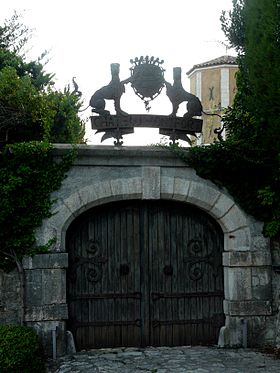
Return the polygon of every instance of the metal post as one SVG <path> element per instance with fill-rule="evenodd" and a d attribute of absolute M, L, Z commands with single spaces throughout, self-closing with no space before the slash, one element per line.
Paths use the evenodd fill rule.
<path fill-rule="evenodd" d="M 53 360 L 56 360 L 57 356 L 57 329 L 58 329 L 56 325 L 56 328 L 52 330 L 52 354 Z"/>

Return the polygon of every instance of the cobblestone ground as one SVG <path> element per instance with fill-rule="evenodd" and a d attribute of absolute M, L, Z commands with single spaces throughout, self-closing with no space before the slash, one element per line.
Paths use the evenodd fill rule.
<path fill-rule="evenodd" d="M 112 372 L 133 373 L 142 372 L 159 373 L 204 373 L 208 372 L 223 373 L 248 373 L 252 372 L 257 373 L 263 372 L 276 373 L 280 373 L 280 360 L 276 360 L 272 356 L 264 354 L 248 349 L 222 349 L 206 347 L 191 347 L 187 346 L 174 348 L 162 347 L 157 348 L 149 347 L 144 349 L 134 348 L 103 349 L 77 353 L 71 357 L 64 357 L 57 360 L 54 365 L 50 364 L 49 369 L 49 373 L 108 373 Z"/>

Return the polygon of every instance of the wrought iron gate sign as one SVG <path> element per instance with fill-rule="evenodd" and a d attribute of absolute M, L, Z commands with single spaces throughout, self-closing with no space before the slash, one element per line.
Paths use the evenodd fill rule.
<path fill-rule="evenodd" d="M 173 143 L 179 139 L 191 143 L 188 134 L 195 136 L 202 131 L 202 119 L 194 118 L 202 115 L 202 106 L 200 101 L 196 96 L 185 91 L 182 85 L 181 78 L 181 68 L 177 67 L 173 68 L 173 85 L 165 80 L 162 65 L 164 61 L 157 58 L 146 56 L 132 60 L 131 75 L 127 80 L 120 81 L 119 74 L 119 69 L 120 65 L 116 63 L 111 64 L 111 72 L 112 78 L 109 84 L 101 88 L 94 93 L 90 100 L 91 111 L 100 115 L 91 117 L 92 128 L 98 131 L 95 133 L 105 132 L 101 141 L 112 137 L 116 139 L 115 145 L 122 145 L 122 135 L 134 133 L 134 127 L 144 127 L 159 128 L 159 133 L 165 135 L 169 136 Z M 166 94 L 170 100 L 172 105 L 172 113 L 168 116 L 163 115 L 133 114 L 128 114 L 121 109 L 120 102 L 121 97 L 125 91 L 125 84 L 130 83 L 134 91 L 144 102 L 147 113 L 150 109 L 150 102 L 156 98 L 165 86 Z M 182 102 L 187 102 L 187 111 L 183 117 L 176 117 L 179 106 Z M 105 110 L 106 103 L 106 99 L 114 101 L 116 115 L 112 115 L 108 110 Z"/>

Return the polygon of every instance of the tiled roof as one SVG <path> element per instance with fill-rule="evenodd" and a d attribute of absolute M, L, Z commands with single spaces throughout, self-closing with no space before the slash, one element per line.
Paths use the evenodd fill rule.
<path fill-rule="evenodd" d="M 215 66 L 223 65 L 227 64 L 232 65 L 237 65 L 237 57 L 226 55 L 219 57 L 206 62 L 194 65 L 187 73 L 187 75 L 190 75 L 195 69 L 199 69 L 199 68 Z"/>

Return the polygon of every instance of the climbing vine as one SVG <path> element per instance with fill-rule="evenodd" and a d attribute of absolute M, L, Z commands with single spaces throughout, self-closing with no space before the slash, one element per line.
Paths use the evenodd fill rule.
<path fill-rule="evenodd" d="M 189 166 L 195 169 L 198 175 L 203 178 L 211 180 L 218 186 L 222 188 L 226 188 L 240 206 L 245 211 L 257 219 L 264 222 L 264 234 L 271 237 L 276 236 L 280 230 L 280 198 L 279 194 L 280 186 L 280 158 L 273 155 L 269 149 L 261 149 L 245 142 L 239 142 L 228 140 L 214 143 L 208 146 L 196 147 L 185 149 L 177 145 L 171 145 L 170 149 L 182 159 Z"/>
<path fill-rule="evenodd" d="M 68 169 L 70 168 L 75 156 L 75 149 L 58 162 L 52 155 L 52 145 L 42 142 L 27 142 L 8 145 L 0 152 L 0 269 L 9 270 L 19 263 L 24 255 L 31 255 L 48 250 L 48 245 L 41 247 L 36 246 L 35 230 L 41 223 L 44 218 L 48 218 L 51 214 L 51 207 L 54 201 L 51 196 L 52 192 L 59 189 Z"/>

